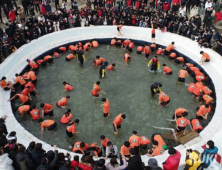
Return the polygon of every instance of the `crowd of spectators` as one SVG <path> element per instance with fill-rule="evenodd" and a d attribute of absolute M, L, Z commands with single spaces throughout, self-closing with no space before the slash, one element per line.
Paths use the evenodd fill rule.
<path fill-rule="evenodd" d="M 0 19 L 4 27 L 0 28 L 0 46 L 0 63 L 10 54 L 23 45 L 39 37 L 53 32 L 76 27 L 84 27 L 100 25 L 124 25 L 144 27 L 151 27 L 152 24 L 155 29 L 160 29 L 164 32 L 167 31 L 191 38 L 193 40 L 198 41 L 201 46 L 212 48 L 222 55 L 222 39 L 216 29 L 214 29 L 213 24 L 221 21 L 222 14 L 220 10 L 222 4 L 220 0 L 171 0 L 145 0 L 86 0 L 85 5 L 80 8 L 79 9 L 77 0 L 71 0 L 71 6 L 68 6 L 67 0 L 63 0 L 62 3 L 57 0 L 52 1 L 48 0 L 21 0 L 22 5 L 18 6 L 16 0 L 0 0 L 0 11 L 3 9 L 5 15 L 7 19 L 3 24 L 2 13 L 0 12 Z M 55 10 L 52 10 L 51 4 L 55 2 Z"/>
<path fill-rule="evenodd" d="M 43 148 L 41 143 L 30 142 L 27 148 L 23 145 L 17 142 L 17 137 L 15 131 L 8 133 L 5 123 L 7 116 L 3 115 L 0 119 L 0 169 L 5 170 L 13 170 L 13 168 L 16 170 L 160 170 L 162 169 L 155 158 L 150 158 L 148 161 L 148 166 L 145 166 L 140 156 L 137 151 L 137 148 L 131 148 L 129 151 L 130 156 L 118 155 L 113 155 L 108 161 L 101 157 L 96 160 L 93 159 L 93 150 L 86 150 L 81 158 L 77 154 L 72 158 L 70 154 L 61 152 L 58 151 L 56 145 L 53 146 L 54 149 L 46 152 Z M 185 170 L 189 170 L 191 168 L 196 170 L 198 166 L 200 170 L 203 168 L 207 168 L 212 162 L 214 158 L 218 151 L 218 148 L 215 146 L 213 141 L 208 141 L 206 145 L 206 149 L 200 155 L 200 152 L 196 150 L 188 149 L 186 153 L 186 157 L 184 161 L 185 166 Z M 167 150 L 169 155 L 165 162 L 162 163 L 164 170 L 177 170 L 179 166 L 181 157 L 181 153 L 172 147 Z M 109 141 L 108 147 L 105 149 L 116 150 L 113 152 L 117 152 L 118 148 Z"/>

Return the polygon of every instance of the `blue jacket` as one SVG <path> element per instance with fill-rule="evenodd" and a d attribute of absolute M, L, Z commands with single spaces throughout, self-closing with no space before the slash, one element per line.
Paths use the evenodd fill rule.
<path fill-rule="evenodd" d="M 215 154 L 217 154 L 218 150 L 218 149 L 219 148 L 215 147 L 212 149 L 206 148 L 203 152 L 201 156 L 202 158 L 202 163 L 203 163 L 208 166 L 210 165 L 214 158 Z"/>

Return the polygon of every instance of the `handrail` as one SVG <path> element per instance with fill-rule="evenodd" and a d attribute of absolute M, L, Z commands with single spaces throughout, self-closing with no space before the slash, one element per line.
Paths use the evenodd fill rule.
<path fill-rule="evenodd" d="M 175 130 L 172 128 L 167 128 L 161 127 L 151 126 L 156 129 L 167 130 L 171 130 L 173 133 L 173 137 L 174 135 L 175 140 L 178 140 L 176 136 Z"/>

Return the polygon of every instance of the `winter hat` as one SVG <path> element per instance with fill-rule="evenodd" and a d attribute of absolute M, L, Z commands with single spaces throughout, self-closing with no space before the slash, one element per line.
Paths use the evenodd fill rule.
<path fill-rule="evenodd" d="M 152 168 L 158 168 L 157 160 L 153 158 L 150 158 L 148 161 L 148 165 Z"/>

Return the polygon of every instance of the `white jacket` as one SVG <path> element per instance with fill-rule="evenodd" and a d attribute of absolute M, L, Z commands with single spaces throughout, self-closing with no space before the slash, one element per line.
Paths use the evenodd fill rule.
<path fill-rule="evenodd" d="M 58 20 L 57 25 L 55 21 L 54 20 L 53 24 L 54 32 L 59 31 L 60 31 L 60 25 Z"/>
<path fill-rule="evenodd" d="M 6 153 L 0 156 L 0 170 L 14 170 L 14 169 L 12 165 L 13 161 L 9 158 L 7 153 Z"/>

